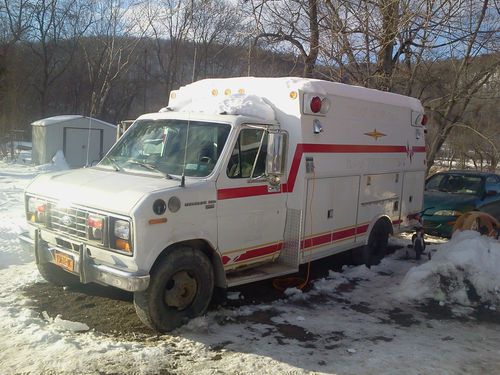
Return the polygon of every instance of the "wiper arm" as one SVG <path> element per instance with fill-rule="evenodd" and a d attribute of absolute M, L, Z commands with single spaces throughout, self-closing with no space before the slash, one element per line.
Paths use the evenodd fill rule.
<path fill-rule="evenodd" d="M 117 171 L 121 171 L 122 169 L 116 161 L 115 159 L 109 156 L 105 158 L 106 160 L 110 161 L 110 162 L 114 168 L 116 172 Z"/>
<path fill-rule="evenodd" d="M 158 173 L 165 177 L 165 178 L 170 179 L 180 180 L 180 178 L 176 177 L 164 172 L 154 165 L 152 164 L 142 162 L 132 159 L 126 161 L 131 164 L 139 165 L 147 169 Z"/>

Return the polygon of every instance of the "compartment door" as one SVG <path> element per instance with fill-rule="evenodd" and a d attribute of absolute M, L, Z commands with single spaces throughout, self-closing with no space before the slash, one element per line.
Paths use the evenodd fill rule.
<path fill-rule="evenodd" d="M 345 245 L 349 245 L 355 241 L 359 186 L 360 176 L 347 176 L 342 177 L 309 179 L 307 183 L 307 196 L 306 209 L 304 213 L 305 223 L 303 238 L 303 260 L 315 259 L 335 253 L 335 249 Z"/>

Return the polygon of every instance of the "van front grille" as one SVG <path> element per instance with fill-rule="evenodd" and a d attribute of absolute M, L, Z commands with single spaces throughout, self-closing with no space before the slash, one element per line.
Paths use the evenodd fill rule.
<path fill-rule="evenodd" d="M 81 238 L 86 238 L 88 211 L 76 208 L 65 208 L 59 207 L 54 204 L 50 204 L 50 225 L 53 230 L 57 232 Z"/>

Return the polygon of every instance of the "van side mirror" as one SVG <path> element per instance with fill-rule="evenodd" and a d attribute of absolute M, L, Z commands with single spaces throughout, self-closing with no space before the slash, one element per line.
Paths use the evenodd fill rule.
<path fill-rule="evenodd" d="M 266 176 L 274 176 L 283 175 L 285 171 L 286 144 L 287 138 L 287 133 L 280 131 L 270 131 L 268 135 L 268 142 L 266 164 Z"/>

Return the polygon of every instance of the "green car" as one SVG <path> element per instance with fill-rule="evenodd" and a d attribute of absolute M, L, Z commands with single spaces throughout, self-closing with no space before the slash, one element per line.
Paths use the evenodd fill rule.
<path fill-rule="evenodd" d="M 423 217 L 425 233 L 445 237 L 451 237 L 454 225 L 458 217 L 462 214 L 473 210 L 485 212 L 500 220 L 500 175 L 486 172 L 468 171 L 450 171 L 437 173 L 428 178 L 426 182 L 424 196 L 424 210 Z"/>

